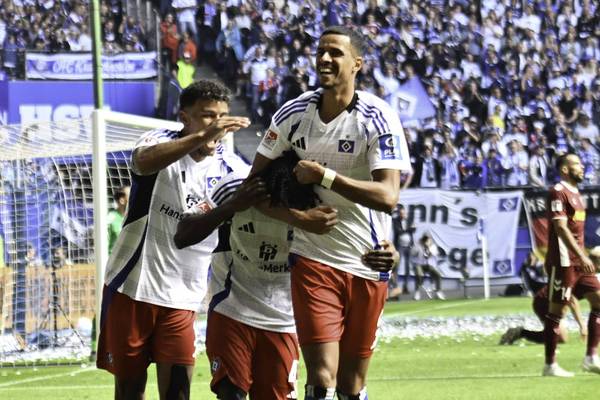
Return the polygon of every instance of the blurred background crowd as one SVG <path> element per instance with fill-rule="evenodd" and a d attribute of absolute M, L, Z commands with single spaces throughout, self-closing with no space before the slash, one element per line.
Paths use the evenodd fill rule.
<path fill-rule="evenodd" d="M 183 88 L 193 79 L 198 65 L 205 64 L 214 69 L 240 99 L 246 100 L 248 113 L 255 123 L 267 127 L 272 115 L 284 102 L 318 86 L 314 62 L 318 37 L 326 25 L 347 25 L 364 33 L 368 46 L 357 86 L 396 104 L 394 97 L 405 82 L 418 78 L 435 110 L 431 118 L 405 119 L 403 123 L 413 159 L 413 174 L 403 177 L 403 186 L 477 189 L 495 187 L 546 186 L 558 178 L 552 174 L 555 155 L 569 151 L 579 153 L 585 167 L 585 185 L 598 185 L 600 165 L 600 45 L 600 11 L 598 2 L 590 0 L 431 0 L 427 1 L 385 0 L 276 0 L 155 0 L 153 4 L 160 16 L 160 59 L 173 83 Z M 0 38 L 3 69 L 14 77 L 19 50 L 53 52 L 91 50 L 87 2 L 68 0 L 0 0 Z M 128 16 L 121 0 L 101 1 L 102 31 L 105 52 L 136 52 L 155 46 L 136 17 Z"/>

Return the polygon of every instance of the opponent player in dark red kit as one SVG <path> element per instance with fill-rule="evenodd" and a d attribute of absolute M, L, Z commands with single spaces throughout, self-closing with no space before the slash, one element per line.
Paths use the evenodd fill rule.
<path fill-rule="evenodd" d="M 549 277 L 549 311 L 546 316 L 544 330 L 545 354 L 545 364 L 542 375 L 547 376 L 572 377 L 573 373 L 564 370 L 557 364 L 555 355 L 560 331 L 560 321 L 565 314 L 571 295 L 580 298 L 584 297 L 590 302 L 591 309 L 588 321 L 588 331 L 587 350 L 582 365 L 584 370 L 600 374 L 600 360 L 597 354 L 597 349 L 600 338 L 600 282 L 594 273 L 595 267 L 592 261 L 585 253 L 584 240 L 585 206 L 576 185 L 582 181 L 584 176 L 582 164 L 578 156 L 573 154 L 565 154 L 558 157 L 556 164 L 561 180 L 550 189 L 547 207 L 549 223 L 548 251 L 545 263 L 545 267 Z"/>

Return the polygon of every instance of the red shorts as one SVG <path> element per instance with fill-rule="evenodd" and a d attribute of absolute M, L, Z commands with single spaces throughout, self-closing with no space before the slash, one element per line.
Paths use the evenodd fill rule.
<path fill-rule="evenodd" d="M 587 293 L 600 291 L 600 282 L 598 278 L 595 274 L 585 274 L 577 266 L 563 267 L 559 267 L 553 266 L 547 271 L 549 276 L 549 297 L 553 303 L 568 304 L 572 295 L 579 299 L 583 298 Z"/>
<path fill-rule="evenodd" d="M 342 353 L 363 358 L 370 357 L 375 347 L 378 323 L 383 311 L 387 292 L 387 282 L 368 280 L 298 255 L 290 256 L 292 262 L 291 277 L 291 288 L 294 313 L 300 345 L 316 343 L 339 342 Z"/>
<path fill-rule="evenodd" d="M 299 354 L 298 342 L 295 334 L 273 332 L 255 328 L 213 311 L 209 314 L 207 323 L 206 348 L 212 375 L 211 387 L 213 391 L 217 383 L 226 377 L 235 385 L 246 392 L 254 399 L 271 399 L 275 400 L 296 399 L 297 395 L 296 385 Z"/>
<path fill-rule="evenodd" d="M 105 286 L 103 291 L 102 310 L 102 322 L 98 344 L 97 368 L 107 370 L 120 378 L 134 378 L 143 373 L 151 362 L 184 365 L 194 365 L 195 337 L 193 326 L 195 315 L 193 311 L 168 308 L 134 300 L 128 296 L 118 292 L 114 292 Z"/>

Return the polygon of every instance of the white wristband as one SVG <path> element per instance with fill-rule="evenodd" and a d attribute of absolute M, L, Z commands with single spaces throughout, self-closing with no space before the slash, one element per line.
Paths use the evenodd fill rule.
<path fill-rule="evenodd" d="M 325 168 L 324 174 L 321 182 L 320 185 L 328 189 L 330 189 L 337 174 L 334 170 L 327 168 Z"/>

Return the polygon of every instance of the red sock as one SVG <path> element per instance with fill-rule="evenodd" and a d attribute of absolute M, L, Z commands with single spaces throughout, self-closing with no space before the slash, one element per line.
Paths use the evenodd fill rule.
<path fill-rule="evenodd" d="M 596 355 L 598 346 L 600 341 L 600 310 L 591 310 L 588 320 L 588 330 L 587 349 L 586 356 L 592 356 Z"/>
<path fill-rule="evenodd" d="M 544 331 L 534 331 L 523 329 L 521 332 L 521 337 L 527 340 L 528 341 L 540 344 L 544 343 Z"/>
<path fill-rule="evenodd" d="M 544 327 L 545 358 L 546 364 L 552 364 L 556 361 L 555 356 L 559 336 L 560 332 L 559 326 L 561 317 L 550 313 L 546 315 Z"/>

